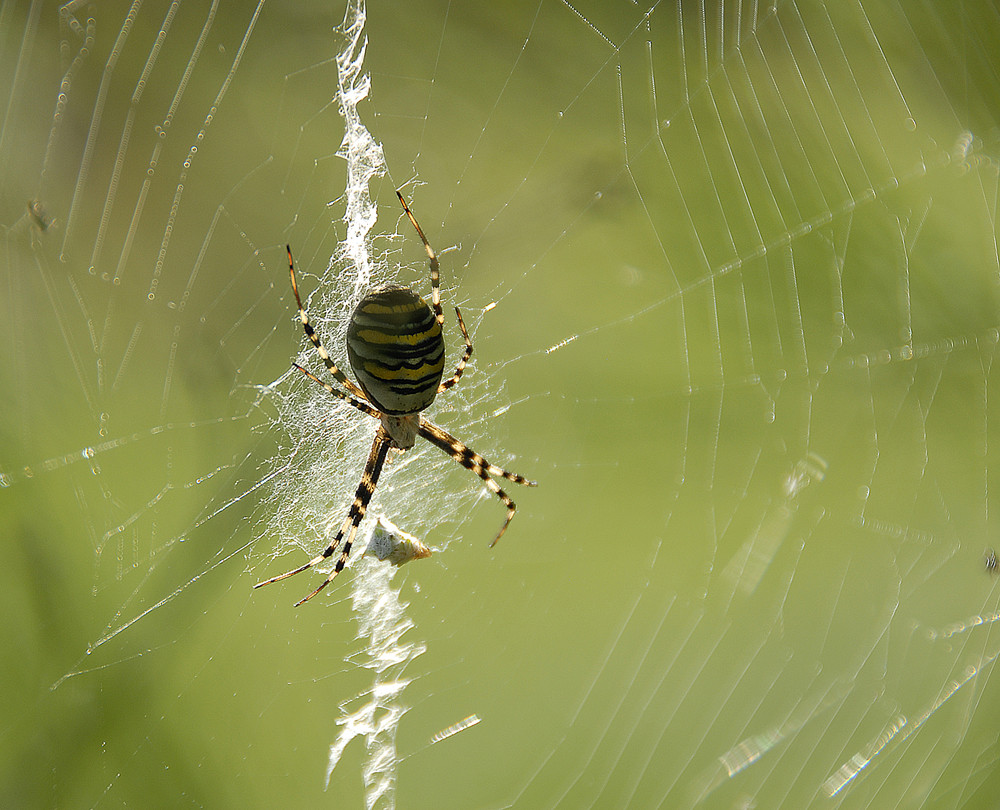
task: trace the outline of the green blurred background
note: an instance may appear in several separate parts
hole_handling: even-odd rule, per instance
[[[441,260],[446,308],[460,303],[476,339],[475,363],[429,415],[495,462],[540,481],[538,489],[514,491],[519,513],[500,546],[486,550],[504,511],[465,470],[425,449],[388,469],[374,504],[437,551],[394,576],[423,654],[406,666],[395,762],[397,807],[995,807],[1000,788],[995,671],[999,589],[984,559],[995,540],[992,362],[997,350],[1000,15],[993,3],[543,3],[371,3],[366,26],[372,94],[359,108],[389,169],[370,189],[380,209],[374,248],[392,275],[427,292],[426,261],[393,195],[402,186]],[[284,480],[308,481],[338,523],[357,481],[372,427],[362,416],[326,423],[324,393],[283,375],[304,344],[287,281],[284,244],[295,247],[303,291],[333,298],[350,267],[324,271],[344,236],[343,124],[336,99],[342,4],[37,4],[0,7],[2,294],[0,370],[0,564],[2,568],[0,803],[13,807],[363,807],[365,740],[351,742],[324,788],[329,746],[372,684],[350,597],[358,566],[305,607],[291,605],[319,582],[313,573],[255,592],[252,584],[302,562],[317,543],[307,514],[277,495]],[[474,714],[482,722],[436,744],[433,735]],[[312,403],[293,424],[284,405],[293,392]],[[461,345],[449,319],[452,356]]]

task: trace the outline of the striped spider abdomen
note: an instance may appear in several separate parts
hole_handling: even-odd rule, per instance
[[[529,487],[536,483],[494,465],[452,435],[420,416],[438,394],[458,384],[474,349],[458,307],[454,311],[466,346],[452,376],[442,381],[445,348],[442,333],[444,315],[440,300],[438,259],[399,190],[397,195],[406,215],[418,233],[430,263],[431,279],[431,307],[412,289],[392,283],[369,292],[357,306],[348,325],[346,343],[350,364],[358,382],[353,382],[332,359],[313,328],[299,294],[291,248],[286,246],[291,286],[304,332],[339,387],[323,381],[295,362],[293,366],[332,395],[380,422],[351,507],[335,537],[319,554],[301,566],[256,584],[255,588],[277,582],[318,565],[342,549],[333,569],[319,586],[296,604],[303,604],[324,589],[345,567],[356,535],[375,491],[389,449],[411,449],[419,435],[479,477],[488,490],[498,497],[507,509],[507,517],[490,546],[502,537],[515,513],[516,505],[493,478],[497,477]]]
[[[445,358],[445,348],[441,327],[427,303],[411,289],[398,285],[388,285],[368,293],[356,307],[348,327],[346,341],[348,357],[358,383],[371,403],[384,414],[398,416],[417,413],[426,409],[435,399],[443,373]]]

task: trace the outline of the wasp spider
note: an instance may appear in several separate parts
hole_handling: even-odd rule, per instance
[[[390,447],[405,450],[413,446],[418,434],[480,477],[488,489],[508,508],[506,518],[490,547],[502,537],[515,513],[515,504],[492,477],[496,476],[520,484],[535,487],[535,482],[495,466],[447,432],[423,418],[420,413],[432,404],[437,394],[454,386],[460,379],[474,349],[458,307],[454,310],[466,345],[453,375],[442,382],[445,352],[442,331],[444,316],[440,300],[438,259],[399,190],[397,196],[423,244],[431,264],[432,306],[409,288],[392,283],[369,292],[356,307],[348,326],[346,341],[347,354],[358,383],[352,382],[331,358],[310,323],[298,291],[290,246],[287,250],[291,283],[304,331],[329,371],[345,391],[325,382],[297,364],[293,366],[334,395],[380,422],[362,477],[350,509],[336,536],[321,553],[300,567],[256,584],[255,588],[273,583],[309,569],[332,556],[344,540],[340,556],[328,577],[296,606],[308,601],[326,587],[345,567],[359,526],[365,514]]]

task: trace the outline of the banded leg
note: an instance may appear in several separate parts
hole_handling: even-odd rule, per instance
[[[470,338],[461,315],[460,310],[456,305],[455,310],[459,325],[465,341],[465,349],[453,375],[439,384],[437,393],[440,393],[455,385],[460,379],[463,373],[467,363],[473,352],[473,345]]]
[[[298,308],[299,316],[306,334],[313,344],[324,363],[332,375],[355,397],[362,400],[367,400],[361,389],[346,376],[334,362],[316,334],[310,323],[306,312],[303,306],[297,286],[291,250],[289,245],[285,245],[288,256],[291,284]]]
[[[498,497],[507,508],[507,517],[499,532],[490,544],[492,548],[503,536],[516,511],[516,504],[490,476],[497,476],[516,483],[528,486],[537,486],[535,482],[491,464],[483,457],[439,427],[421,418],[418,433],[425,439],[441,449],[462,465],[480,477],[488,489]]]
[[[324,388],[330,393],[343,400],[362,412],[377,419],[381,418],[381,413],[366,401],[358,399],[334,387],[328,383],[320,379],[306,369],[296,363],[292,363],[292,366],[301,372],[310,379],[317,383]]]
[[[342,538],[347,534],[341,554],[333,570],[323,582],[312,592],[295,604],[296,607],[311,599],[326,587],[344,568],[351,552],[353,541],[376,487],[379,476],[392,442],[385,429],[380,426],[373,443],[372,448],[353,502],[345,519],[334,539],[323,552],[298,568],[256,584],[255,589],[287,578],[313,567],[334,554]]]
[[[430,262],[432,290],[432,306],[438,323],[443,326],[444,322],[444,316],[440,300],[439,275],[439,264],[436,254],[429,244],[423,232],[399,190],[395,191],[407,216],[415,228],[424,246]]]
[[[429,244],[423,232],[400,192],[397,189],[397,195],[407,216],[415,228],[424,246],[430,261],[432,289],[432,304],[436,319],[443,327],[444,319],[443,310],[440,302],[439,273],[439,263],[435,253]],[[455,307],[456,316],[465,341],[465,350],[453,376],[439,384],[437,391],[439,393],[455,385],[461,377],[465,367],[473,352],[473,346],[458,307]]]

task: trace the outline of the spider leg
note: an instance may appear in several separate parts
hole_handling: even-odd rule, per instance
[[[407,216],[415,228],[424,246],[430,261],[432,289],[432,304],[437,322],[443,326],[444,322],[444,316],[440,296],[440,279],[439,264],[436,254],[429,244],[423,232],[399,190],[395,191]],[[440,383],[436,393],[440,393],[455,385],[461,377],[465,367],[473,352],[473,346],[459,309],[455,307],[456,316],[465,341],[465,349],[454,374],[448,379]]]
[[[377,419],[381,418],[381,413],[365,401],[359,400],[348,394],[335,388],[331,385],[320,379],[297,363],[292,363],[293,367],[300,371],[306,376],[323,387],[330,393],[340,398],[359,410]]]
[[[418,432],[422,437],[442,450],[463,466],[472,471],[482,479],[487,488],[499,498],[507,508],[506,520],[498,533],[489,546],[494,546],[504,534],[516,511],[516,504],[490,476],[497,476],[525,486],[537,486],[535,482],[491,464],[483,457],[439,427],[421,418]]]
[[[295,604],[296,607],[309,600],[320,592],[343,570],[349,557],[354,538],[366,512],[369,503],[375,491],[378,479],[392,441],[384,429],[380,426],[375,438],[353,502],[346,517],[337,534],[323,552],[298,568],[256,584],[255,589],[285,579],[308,569],[320,563],[334,554],[342,538],[347,535],[341,554],[333,570],[323,582],[312,592]]]
[[[399,190],[395,191],[407,216],[415,228],[424,246],[430,262],[432,290],[432,305],[437,321],[441,326],[444,322],[444,316],[440,298],[439,275],[439,264],[436,254],[429,244],[423,232]]]
[[[457,366],[454,374],[448,379],[441,382],[438,387],[437,393],[440,393],[455,385],[460,379],[464,371],[465,367],[473,352],[473,346],[459,309],[456,305],[455,310],[459,325],[465,341],[465,350]]]
[[[303,306],[297,286],[291,250],[289,245],[285,245],[288,256],[291,284],[298,308],[299,316],[306,334],[314,346],[330,373],[355,397],[362,400],[367,399],[359,387],[347,377],[332,359],[314,331]]]

